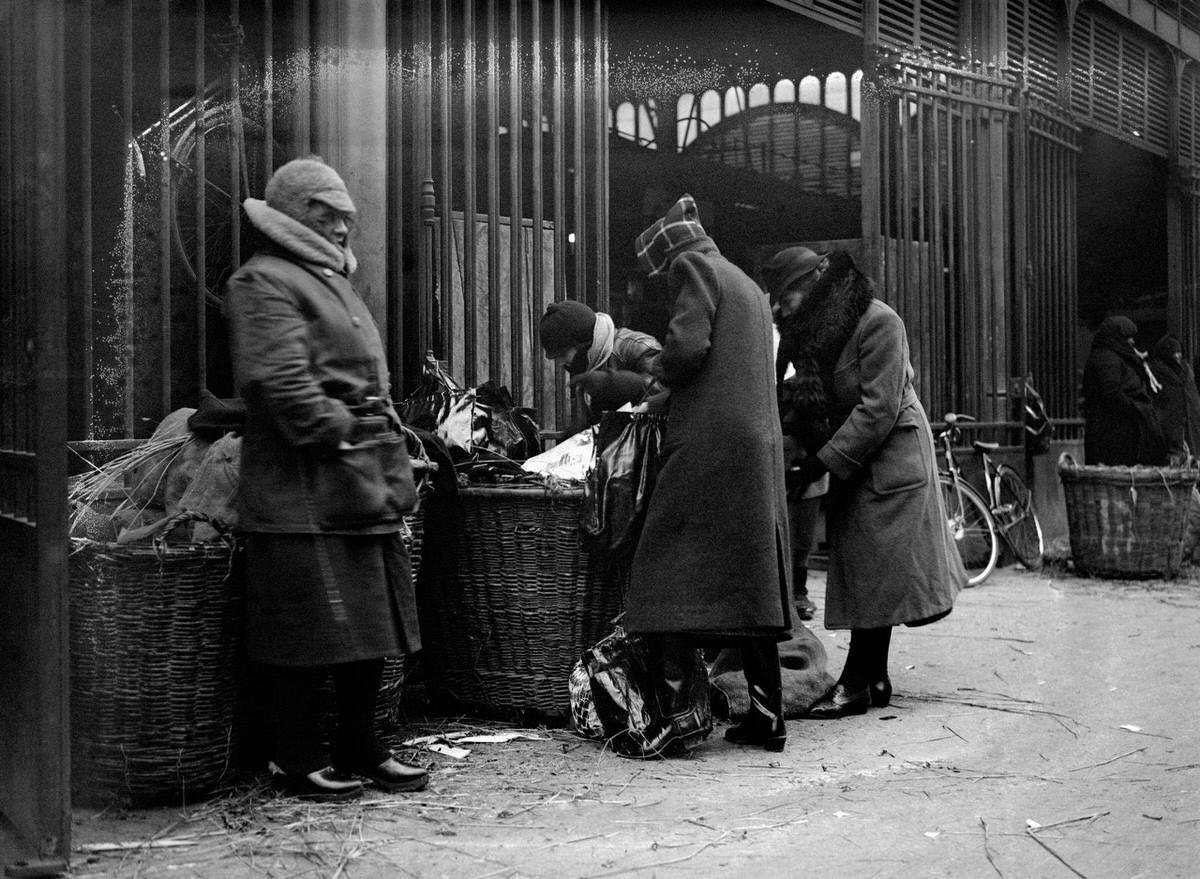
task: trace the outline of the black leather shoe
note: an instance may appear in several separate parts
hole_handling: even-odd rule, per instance
[[[360,780],[343,776],[331,767],[326,767],[305,775],[296,775],[280,772],[275,774],[276,780],[282,784],[287,792],[302,799],[313,801],[333,802],[354,799],[362,794],[364,786]]]
[[[844,685],[837,683],[820,699],[809,708],[806,717],[818,719],[835,719],[850,715],[865,714],[871,703],[870,687],[865,687],[860,690],[848,690]]]
[[[615,751],[621,756],[636,759],[660,759],[693,747],[709,735],[712,730],[711,720],[702,721],[698,711],[694,709],[650,726],[638,739],[622,749]]]
[[[779,752],[783,751],[786,743],[786,727],[783,717],[775,717],[772,721],[754,712],[744,721],[730,727],[725,733],[726,741],[738,745],[763,747],[766,751]]]
[[[335,771],[339,778],[348,778],[358,775],[367,778],[377,786],[389,792],[413,792],[422,790],[427,786],[429,779],[427,771],[422,768],[401,762],[393,756],[389,756],[386,760],[374,767],[338,767]]]
[[[870,703],[872,707],[888,707],[892,694],[892,688],[889,677],[885,676],[869,686],[870,698]]]
[[[817,608],[813,602],[805,596],[797,598],[793,602],[797,617],[802,621],[809,621],[813,620]]]

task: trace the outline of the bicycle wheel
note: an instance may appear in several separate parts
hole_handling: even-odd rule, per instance
[[[955,479],[947,473],[939,473],[939,482],[946,511],[950,533],[968,575],[967,586],[974,586],[986,579],[995,568],[999,554],[999,539],[993,518],[987,505],[971,486]]]
[[[998,507],[994,516],[999,532],[1011,548],[1019,561],[1029,570],[1036,570],[1042,566],[1044,548],[1044,540],[1042,530],[1034,509],[1030,492],[1016,471],[1007,465],[997,465],[997,481]]]

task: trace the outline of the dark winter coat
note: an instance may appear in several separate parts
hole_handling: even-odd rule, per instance
[[[415,598],[407,553],[399,537],[402,514],[412,507],[411,469],[403,442],[391,442],[394,413],[388,401],[388,377],[381,340],[371,315],[343,273],[274,245],[255,254],[227,282],[225,301],[237,387],[246,404],[239,491],[240,526],[247,534],[247,652],[253,660],[278,665],[324,665],[412,652],[420,648]],[[373,396],[382,399],[382,416],[361,419],[354,410]],[[251,217],[273,217],[267,209],[258,209]],[[270,225],[264,231],[287,235]]]
[[[947,517],[937,478],[935,449],[930,424],[915,391],[906,330],[900,317],[886,304],[869,296],[870,283],[846,260],[836,260],[811,296],[834,295],[850,300],[868,298],[849,337],[837,355],[828,376],[828,399],[833,435],[816,454],[833,475],[827,502],[826,533],[829,546],[829,563],[825,599],[826,628],[874,628],[922,621],[948,612],[967,578],[946,526]]]
[[[657,379],[670,391],[668,419],[662,446],[662,464],[633,563],[624,624],[631,631],[786,636],[790,629],[790,570],[781,434],[775,399],[772,322],[768,299],[752,280],[722,256],[709,237],[682,246],[667,273],[673,304],[668,330],[656,367]]]
[[[1200,456],[1200,397],[1192,368],[1187,362],[1176,358],[1173,353],[1178,350],[1178,341],[1168,337],[1155,346],[1150,368],[1162,387],[1153,399],[1170,458],[1181,464],[1187,455]]]
[[[1143,359],[1127,340],[1137,329],[1127,318],[1110,317],[1102,323],[1094,339],[1084,368],[1082,382],[1083,408],[1085,420],[1085,463],[1128,466],[1140,464],[1161,465],[1166,463],[1166,450]]]

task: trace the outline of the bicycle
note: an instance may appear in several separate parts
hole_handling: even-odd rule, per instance
[[[999,559],[1001,538],[1010,547],[1018,560],[1028,569],[1036,570],[1041,566],[1044,552],[1044,536],[1032,502],[1031,494],[1016,470],[1006,464],[993,462],[989,454],[999,448],[999,443],[973,441],[972,448],[981,460],[985,493],[981,493],[964,479],[954,453],[954,446],[962,439],[958,422],[975,421],[972,416],[949,412],[944,416],[945,428],[936,435],[946,467],[939,471],[939,479],[950,531],[968,574],[967,586],[977,586],[992,573]]]

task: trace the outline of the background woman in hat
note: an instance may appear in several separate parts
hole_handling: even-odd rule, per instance
[[[707,736],[710,727],[692,700],[692,692],[708,693],[690,679],[696,666],[686,658],[698,643],[740,645],[751,702],[749,717],[726,732],[729,741],[781,751],[786,742],[777,642],[788,638],[791,629],[786,501],[783,486],[783,453],[774,390],[772,323],[768,301],[756,284],[723,256],[701,226],[693,199],[686,195],[636,240],[638,264],[649,275],[666,274],[672,299],[670,322],[653,371],[668,393],[661,465],[633,562],[623,624],[628,631],[643,634],[655,662],[661,720],[647,729],[645,741],[633,756],[657,757]]]
[[[810,411],[809,396],[819,377],[807,371],[808,361],[796,364],[781,355],[776,357],[776,371],[781,419],[784,429],[785,466],[794,473],[804,458],[814,454],[829,437],[828,419],[823,411]],[[793,601],[798,617],[804,621],[812,620],[816,609],[809,596],[807,588],[808,563],[814,544],[822,497],[828,492],[829,477],[825,474],[807,485],[788,486],[788,507],[791,543]],[[802,245],[780,250],[764,267],[764,280],[771,298],[773,315],[778,327],[786,325],[796,311],[799,303],[812,289],[819,277],[817,269],[823,256]]]
[[[949,613],[966,577],[946,524],[946,513],[937,481],[934,444],[929,422],[915,391],[905,326],[895,311],[874,296],[874,285],[858,271],[848,253],[836,250],[818,263],[811,283],[784,294],[778,308],[788,316],[780,326],[779,360],[796,364],[798,383],[793,404],[803,409],[795,419],[786,414],[783,421],[804,447],[817,447],[791,470],[793,484],[803,486],[831,474],[826,521],[829,555],[824,614],[826,628],[849,628],[852,636],[846,662],[836,684],[809,709],[809,717],[836,718],[887,705],[892,694],[887,664],[893,626],[927,624]]]
[[[1085,463],[1125,466],[1140,464],[1157,466],[1167,464],[1167,449],[1153,398],[1161,386],[1146,362],[1146,355],[1135,347],[1136,325],[1129,317],[1114,315],[1104,319],[1094,336],[1082,377],[1082,405],[1085,421]]]
[[[246,404],[238,502],[241,527],[246,533],[246,614],[248,658],[267,669],[271,692],[269,711],[274,729],[271,758],[294,793],[317,799],[342,799],[361,793],[364,778],[387,790],[420,790],[429,780],[425,770],[399,762],[374,736],[374,708],[386,657],[420,650],[415,599],[407,554],[400,537],[401,517],[415,502],[410,464],[391,402],[384,351],[372,316],[349,282],[357,262],[346,241],[355,207],[339,174],[316,157],[288,161],[273,174],[263,199],[246,199],[243,208],[268,242],[228,279],[225,306],[230,329],[237,387]],[[337,727],[330,753],[320,744],[321,684],[331,672],[337,699]]]
[[[648,334],[615,325],[609,314],[595,312],[582,302],[567,300],[550,303],[541,319],[539,333],[545,356],[566,370],[577,403],[574,418],[564,437],[569,436],[588,426],[598,423],[602,411],[616,409],[626,403],[638,403],[653,382],[652,365],[661,350],[659,342]]]

